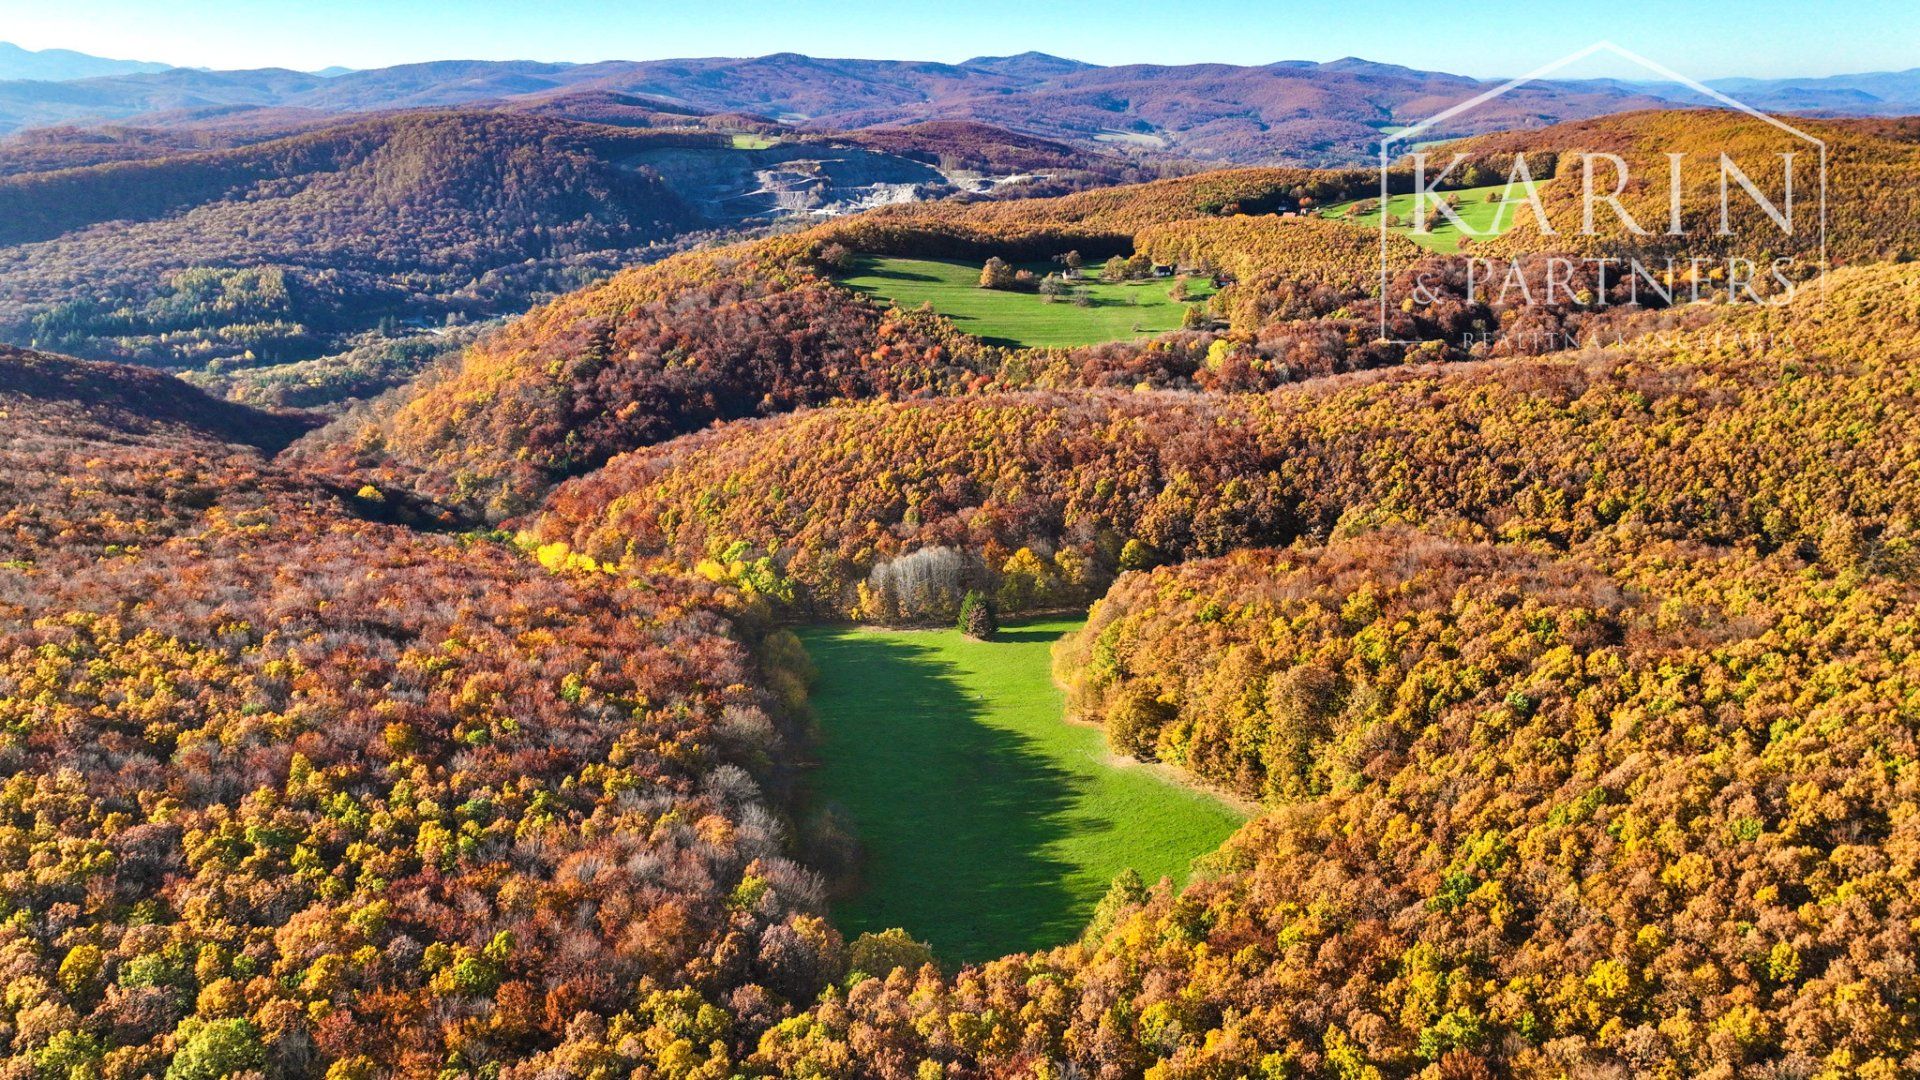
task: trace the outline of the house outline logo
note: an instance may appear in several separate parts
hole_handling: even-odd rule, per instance
[[[1603,39],[1450,107],[1422,121],[1382,136],[1380,147],[1380,340],[1386,344],[1417,345],[1421,341],[1389,337],[1389,307],[1387,300],[1390,277],[1388,250],[1391,233],[1386,207],[1390,199],[1388,174],[1393,160],[1392,147],[1397,143],[1410,148],[1419,134],[1530,83],[1540,81],[1569,66],[1596,55],[1609,54],[1640,67],[1672,83],[1676,83],[1727,108],[1762,121],[1818,149],[1818,265],[1821,290],[1824,296],[1827,261],[1827,146],[1826,142],[1758,109],[1609,40]]]

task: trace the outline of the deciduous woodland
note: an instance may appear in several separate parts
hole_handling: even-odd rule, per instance
[[[1835,142],[1834,270],[1784,303],[1670,307],[1506,304],[1456,288],[1416,299],[1411,274],[1458,271],[1457,257],[1393,245],[1381,295],[1378,235],[1299,212],[1357,192],[1350,173],[1239,169],[1037,200],[887,209],[631,269],[498,328],[372,405],[336,418],[260,411],[145,370],[22,351],[0,356],[0,1044],[0,1077],[586,1077],[1057,1078],[1901,1077],[1920,1073],[1920,307],[1910,142],[1898,126],[1818,123]],[[858,846],[811,809],[810,663],[791,626],[830,620],[951,626],[968,596],[1003,615],[1090,608],[1052,657],[1071,719],[1098,725],[1113,752],[1251,801],[1259,811],[1180,886],[1121,875],[1078,935],[1049,948],[959,965],[899,928],[842,934],[828,901],[857,872]],[[933,310],[890,310],[843,286],[848,261],[870,255],[1057,264],[1060,277],[1118,254],[1219,283],[1189,329],[1068,350],[990,347]],[[1732,119],[1702,112],[1546,129],[1480,147],[1639,151],[1696,123],[1709,144]],[[1487,247],[1532,275],[1556,249],[1518,229]]]

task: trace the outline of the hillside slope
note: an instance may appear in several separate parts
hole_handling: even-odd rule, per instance
[[[641,267],[537,309],[393,398],[268,461],[261,417],[153,373],[32,354],[0,367],[0,477],[17,489],[0,531],[0,1021],[8,1074],[43,1076],[574,1076],[1243,1078],[1898,1077],[1920,1072],[1920,767],[1920,264],[1875,260],[1879,235],[1849,231],[1849,264],[1788,303],[1637,311],[1572,351],[1465,340],[1475,327],[1586,326],[1594,314],[1365,293],[1349,273],[1373,240],[1297,213],[1350,175],[1250,169],[1042,201],[887,211]],[[1262,800],[1260,813],[1177,889],[1121,875],[1076,941],[952,969],[902,931],[847,939],[825,918],[827,885],[801,861],[848,848],[829,820],[790,819],[805,758],[805,664],[778,617],[943,618],[969,588],[1013,612],[1098,600],[1086,627],[1054,656],[1077,718],[1101,724],[1113,750]],[[932,313],[879,309],[835,283],[858,252],[1065,254],[1204,261],[1223,286],[1203,328],[1075,351],[989,349]],[[386,473],[514,521],[515,532],[429,532],[380,523],[405,496]],[[1857,206],[1900,195],[1912,176],[1875,168]],[[1381,311],[1422,340],[1402,351],[1373,349]],[[1457,263],[1407,250],[1405,272]],[[1029,56],[990,69],[1055,69]]]
[[[840,396],[1092,386],[1260,391],[1325,374],[1420,360],[1487,358],[1550,352],[1598,334],[1621,337],[1706,314],[1680,306],[1662,314],[1636,304],[1618,275],[1604,282],[1582,277],[1555,302],[1532,302],[1569,238],[1517,230],[1472,252],[1507,261],[1532,290],[1490,297],[1484,271],[1468,296],[1467,257],[1424,254],[1403,238],[1390,236],[1385,320],[1403,345],[1382,345],[1379,233],[1299,211],[1377,189],[1378,176],[1364,172],[1273,168],[1219,171],[1045,199],[887,207],[807,231],[640,268],[552,304],[470,351],[449,376],[413,388],[353,439],[356,459],[409,469],[439,497],[483,503],[496,518],[530,509],[553,481],[595,468],[613,456],[716,420],[761,415]],[[1200,331],[1058,355],[995,349],[921,312],[881,314],[835,286],[841,252],[982,263],[990,257],[1040,265],[1075,250],[1090,264],[1129,253],[1225,276]],[[1869,262],[1919,246],[1920,188],[1911,183],[1914,146],[1872,128],[1828,122],[1815,126],[1833,140],[1827,252],[1834,262]],[[1556,161],[1579,144],[1646,154],[1678,137],[1705,146],[1759,124],[1716,112],[1637,115],[1464,144],[1489,160],[1522,146]],[[748,283],[757,305],[789,292],[836,334],[834,351],[810,358],[792,351],[776,324],[761,324],[750,347],[739,337],[720,345],[698,326],[675,329]],[[671,378],[681,394],[709,394],[705,380],[723,367],[732,388],[719,408],[605,389]],[[1548,180],[1542,195],[1562,214],[1578,177]]]
[[[843,971],[845,945],[822,920],[819,881],[785,856],[780,811],[794,756],[791,701],[760,688],[793,676],[760,661],[710,586],[665,576],[644,591],[555,575],[503,544],[374,524],[353,511],[372,500],[319,493],[246,447],[218,442],[221,407],[151,372],[10,355],[27,373],[0,385],[0,482],[9,485],[0,536],[0,840],[8,912],[5,1068],[138,1076],[203,1070],[418,1075],[453,1055],[509,1064],[560,1046],[581,1016],[617,1013],[644,980],[671,1010],[690,982],[759,1003],[771,1025]],[[490,1035],[456,1034],[432,1015],[455,1000],[508,1002]],[[143,389],[155,410],[144,431],[117,408]]]
[[[1356,164],[1373,156],[1382,130],[1425,119],[1494,85],[1468,78],[1352,59],[1322,64],[1294,61],[1247,67],[1220,64],[1095,66],[1051,57],[980,58],[960,64],[825,58],[782,53],[750,58],[717,57],[573,65],[524,62],[449,61],[352,72],[329,79],[288,71],[223,72],[175,71],[94,79],[68,84],[0,83],[0,132],[47,125],[166,117],[170,124],[250,108],[328,112],[461,106],[577,93],[637,96],[714,113],[745,112],[832,131],[938,120],[984,122],[1089,148],[1243,163]],[[1446,135],[1463,135],[1662,105],[1662,100],[1627,84],[1545,83],[1522,88]]]
[[[824,218],[874,204],[942,198],[975,188],[988,195],[1018,168],[1053,166],[1038,182],[1062,191],[1140,178],[1142,169],[1059,145],[1040,159],[1013,134],[981,126],[910,133],[911,157],[826,136],[798,136],[765,122],[663,108],[615,107],[617,126],[572,120],[563,113],[604,114],[608,100],[541,100],[546,109],[400,112],[286,136],[273,122],[190,132],[176,129],[65,130],[16,139],[0,155],[0,231],[0,339],[92,357],[184,368],[218,362],[228,367],[304,361],[371,343],[357,336],[377,329],[382,337],[524,310],[530,303],[729,230],[760,228],[790,218]],[[955,183],[937,165],[979,172]],[[310,127],[311,121],[287,116],[279,126]]]
[[[1206,217],[1232,201],[1282,200],[1299,184],[1333,183],[1302,169],[1210,174],[1042,200],[891,208],[862,214],[803,233],[684,256],[629,271],[537,310],[467,352],[455,370],[406,390],[364,429],[332,433],[338,448],[363,465],[384,461],[407,471],[439,497],[481,503],[494,518],[528,509],[556,479],[595,468],[613,455],[721,420],[774,412],[842,397],[907,396],[985,385],[1006,359],[926,313],[885,313],[834,282],[820,255],[835,244],[873,253],[1046,257],[1075,247],[1092,259],[1131,248],[1129,230],[1144,222]]]
[[[1311,382],[1265,395],[1121,394],[1010,394],[922,403],[867,403],[736,425],[633,453],[555,492],[538,531],[605,562],[763,560],[801,609],[885,620],[940,612],[958,596],[888,597],[889,564],[925,547],[948,547],[964,555],[965,585],[996,589],[1012,610],[1089,601],[1121,570],[1400,520],[1446,522],[1480,536],[1581,543],[1627,519],[1649,534],[1817,551],[1834,515],[1852,515],[1851,528],[1899,548],[1918,519],[1900,478],[1913,472],[1911,429],[1912,375],[1902,367],[1913,343],[1895,337],[1870,354],[1840,349],[1843,320],[1822,317],[1810,296],[1791,320],[1756,312],[1721,318],[1670,343],[1577,362],[1554,358]],[[1847,276],[1835,285],[1856,297],[1886,289],[1877,317],[1903,327],[1917,296],[1911,273]],[[1777,333],[1785,325],[1824,335],[1821,349],[1776,347],[1748,356],[1714,342],[1729,335]],[[1852,401],[1885,400],[1890,410],[1844,441],[1807,438],[1808,429],[1847,428]],[[1652,424],[1673,442],[1649,447],[1639,435]],[[1843,500],[1840,477],[1857,486]]]
[[[688,565],[764,599],[846,597],[857,617],[913,615],[888,605],[939,588],[990,588],[1009,609],[1074,602],[1101,591],[1111,569],[1167,568],[1122,576],[1057,664],[1083,717],[1104,723],[1116,748],[1267,799],[1270,807],[1182,893],[1119,881],[1081,943],[942,976],[931,968],[870,980],[756,1043],[748,1067],[789,1075],[852,1059],[894,1077],[925,1058],[980,1076],[1040,1058],[1131,1077],[1155,1067],[1185,1075],[1553,1075],[1581,1069],[1694,1073],[1750,1067],[1897,1075],[1920,1055],[1907,1014],[1915,789],[1905,761],[1915,745],[1914,570],[1920,442],[1920,271],[1894,264],[1850,269],[1787,307],[1721,311],[1707,326],[1584,354],[1346,377],[1260,395],[1032,395],[844,406],[732,425],[627,456],[557,492],[539,533],[589,559]],[[1106,1024],[1115,1003],[1153,1022]],[[957,559],[892,557],[945,545]],[[1292,548],[1193,558],[1298,540]]]
[[[562,289],[590,274],[640,257],[646,246],[697,225],[698,219],[651,171],[627,163],[653,143],[651,134],[492,113],[414,115],[376,120],[236,149],[1,179],[0,277],[7,285],[0,326],[7,339],[109,358],[178,365],[249,350],[264,358],[310,355],[328,335],[366,327],[385,317],[436,321],[513,309],[540,292]]]
[[[1711,254],[1719,232],[1719,160],[1724,152],[1779,210],[1792,205],[1797,213],[1790,233],[1771,222],[1756,202],[1736,189],[1730,194],[1723,246],[1753,257],[1772,253],[1812,256],[1824,235],[1828,257],[1837,263],[1920,256],[1920,151],[1904,125],[1873,121],[1795,120],[1792,125],[1804,138],[1754,118],[1722,110],[1637,113],[1480,137],[1430,151],[1441,164],[1457,152],[1488,162],[1498,176],[1506,176],[1502,163],[1523,152],[1531,165],[1562,172],[1570,182],[1543,184],[1540,194],[1555,235],[1543,235],[1532,212],[1518,212],[1513,229],[1485,246],[1494,253],[1528,250],[1675,252],[1687,256]],[[1615,154],[1628,164],[1629,176],[1619,198],[1629,214],[1654,236],[1628,237],[1626,224],[1605,207],[1595,213],[1596,236],[1583,236],[1581,154]],[[1671,187],[1667,153],[1685,152],[1681,181],[1683,236],[1669,238]],[[1783,154],[1794,154],[1795,199],[1785,198]],[[1595,188],[1604,193],[1613,181],[1610,164],[1596,165]]]
[[[186,528],[213,502],[224,498],[255,499],[269,492],[292,493],[301,488],[266,468],[262,454],[276,452],[312,424],[309,420],[269,414],[215,399],[175,379],[154,372],[0,347],[0,443],[7,465],[0,482],[0,556],[26,567],[50,559],[90,555],[160,542]],[[320,489],[312,487],[305,496],[326,499]]]

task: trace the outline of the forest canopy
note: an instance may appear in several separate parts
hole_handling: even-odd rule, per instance
[[[1892,167],[1913,145],[1863,126],[1830,125],[1862,186],[1840,208],[1842,266],[1786,304],[1505,306],[1459,288],[1416,302],[1410,275],[1458,269],[1446,256],[1390,245],[1385,292],[1361,270],[1379,238],[1301,213],[1353,179],[1309,170],[1234,170],[1042,200],[889,209],[630,269],[435,357],[362,355],[325,377],[417,378],[332,421],[223,401],[153,371],[11,349],[0,362],[0,1007],[4,1077],[471,1077],[1174,1078],[1599,1076],[1898,1077],[1919,1072],[1920,672],[1920,267],[1892,258],[1905,233],[1861,224],[1913,192]],[[1114,755],[1247,800],[1258,812],[1181,887],[1122,874],[1078,939],[977,964],[946,965],[905,927],[848,939],[831,920],[834,890],[858,886],[859,844],[807,798],[809,665],[791,624],[839,620],[953,627],[1071,606],[1091,614],[1053,653],[1072,719],[1099,725]],[[893,252],[953,259],[1135,261],[1217,281],[1202,326],[1073,350],[994,347],[933,312],[874,305],[842,285],[848,258]],[[1631,145],[1651,125],[1721,124],[1693,114],[1547,131],[1538,146]],[[294,296],[266,270],[176,282],[199,298]],[[1533,274],[1550,253],[1516,234],[1502,258]]]

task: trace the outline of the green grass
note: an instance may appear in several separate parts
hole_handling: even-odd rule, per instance
[[[1504,183],[1443,193],[1458,195],[1462,201],[1456,213],[1479,237],[1497,236],[1511,227],[1517,214],[1526,213],[1523,188],[1516,186],[1509,196]],[[1449,254],[1458,252],[1464,233],[1433,209],[1428,212],[1428,231],[1424,234],[1413,232],[1411,222],[1416,200],[1424,196],[1404,194],[1390,197],[1386,209],[1404,222],[1391,230],[1430,250]],[[1322,208],[1323,216],[1339,219],[1369,229],[1378,229],[1381,219],[1379,210],[1362,214],[1349,214],[1348,209],[1365,200],[1352,200]],[[1496,192],[1503,194],[1500,202],[1489,202],[1486,195]]]
[[[779,144],[779,139],[756,133],[734,133],[731,137],[731,144],[734,149],[748,150],[758,150],[770,148]]]
[[[1011,623],[994,642],[977,642],[953,632],[815,628],[801,635],[821,674],[812,699],[822,738],[815,798],[849,817],[864,847],[863,888],[835,908],[836,921],[848,935],[898,926],[931,943],[944,962],[969,961],[1066,942],[1076,937],[1115,876],[1131,866],[1150,883],[1166,875],[1182,881],[1193,858],[1215,849],[1241,823],[1241,814],[1210,795],[1178,784],[1160,771],[1113,755],[1100,729],[1063,721],[1063,696],[1050,679],[1050,645],[1080,621],[1054,619]]]
[[[1074,287],[1091,298],[1093,306],[1079,307],[1064,297],[1050,304],[1034,293],[979,289],[979,264],[900,258],[862,258],[855,272],[842,280],[847,286],[910,309],[925,303],[954,322],[959,329],[995,344],[1023,347],[1073,347],[1146,336],[1180,328],[1187,304],[1169,299],[1172,278],[1122,284],[1080,283]],[[1190,295],[1198,300],[1211,290],[1206,279],[1189,280]],[[1055,267],[1029,266],[1037,275]]]

